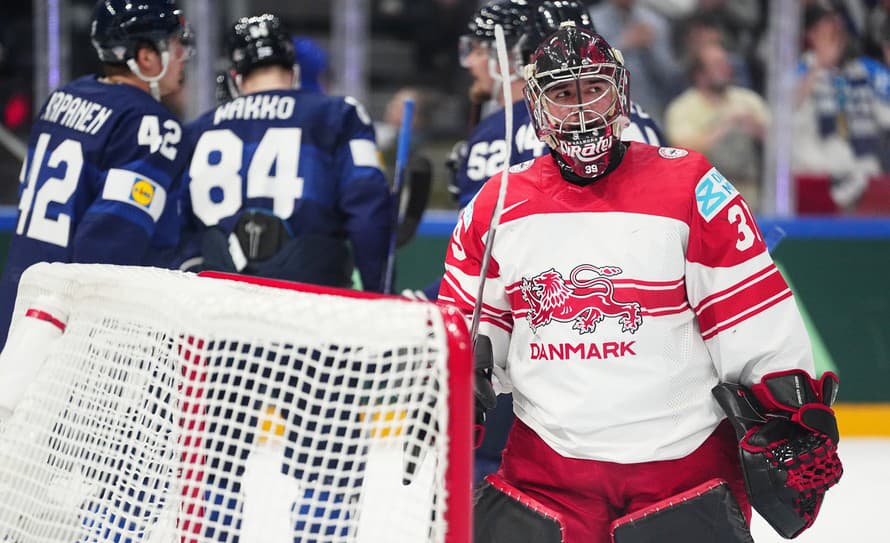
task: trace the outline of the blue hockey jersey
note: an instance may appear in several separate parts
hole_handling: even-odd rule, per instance
[[[488,179],[505,168],[505,162],[507,158],[505,136],[505,109],[501,109],[484,118],[476,127],[467,142],[467,154],[459,168],[452,185],[449,189],[461,208],[465,207]],[[547,145],[538,139],[525,102],[521,100],[513,103],[513,147],[510,156],[511,165],[527,161],[549,152]],[[659,128],[647,113],[632,102],[630,114],[631,123],[623,132],[622,139],[626,141],[635,141],[661,146],[666,145],[666,139]]]
[[[243,210],[262,210],[272,213],[283,221],[292,237],[322,236],[348,240],[365,289],[378,290],[381,282],[391,230],[392,206],[387,182],[382,170],[371,120],[363,107],[354,99],[288,89],[260,92],[237,98],[204,114],[186,128],[187,140],[195,146],[191,162],[184,172],[184,211],[190,221],[185,230],[197,241],[186,249],[183,259],[199,254],[200,239],[208,229],[220,230],[226,235],[232,233]]]
[[[11,318],[19,279],[24,269],[37,262],[69,262],[138,265],[166,265],[179,240],[179,222],[174,194],[180,173],[187,157],[180,149],[183,130],[170,111],[145,92],[131,85],[103,83],[95,76],[87,76],[69,83],[51,94],[37,116],[28,145],[28,154],[20,174],[19,214],[0,288],[0,344],[4,344]]]

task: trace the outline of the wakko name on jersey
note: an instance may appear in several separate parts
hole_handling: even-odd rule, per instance
[[[109,108],[88,100],[58,91],[51,94],[40,120],[56,123],[87,134],[94,135],[100,131],[106,121],[111,117],[113,110]]]
[[[622,341],[618,342],[588,343],[530,343],[530,359],[535,360],[569,360],[573,359],[588,360],[594,359],[601,360],[612,358],[621,358],[627,356],[635,356],[636,352],[632,350],[636,341]]]
[[[215,112],[214,125],[224,121],[236,119],[247,120],[258,120],[289,119],[293,114],[295,107],[294,97],[263,94],[240,97],[218,107]]]

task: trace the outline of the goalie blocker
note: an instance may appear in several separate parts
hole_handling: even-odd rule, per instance
[[[839,480],[843,472],[841,462],[837,455],[838,431],[836,418],[831,407],[837,396],[838,378],[833,372],[827,372],[817,381],[801,369],[768,374],[750,389],[737,384],[723,383],[713,389],[713,394],[731,422],[740,441],[740,455],[746,487],[752,505],[779,534],[786,538],[794,538],[813,524],[819,512],[825,492]]]

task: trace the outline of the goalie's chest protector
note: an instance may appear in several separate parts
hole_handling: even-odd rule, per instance
[[[629,462],[675,458],[686,455],[702,443],[721,419],[709,394],[719,380],[696,313],[696,303],[712,290],[707,274],[689,273],[690,268],[726,266],[741,278],[750,271],[743,264],[764,250],[756,247],[742,255],[724,248],[741,239],[738,227],[725,219],[729,203],[739,208],[753,235],[760,236],[739,195],[701,155],[682,150],[632,143],[619,167],[607,176],[583,188],[564,181],[550,156],[512,168],[508,193],[492,256],[512,317],[507,371],[514,388],[516,414],[564,456]],[[488,200],[496,189],[476,201],[480,221],[489,214]]]

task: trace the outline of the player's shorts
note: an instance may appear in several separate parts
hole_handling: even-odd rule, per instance
[[[504,480],[562,515],[566,543],[610,543],[610,523],[617,518],[649,506],[661,500],[685,491],[714,478],[727,481],[746,519],[750,524],[751,510],[739,461],[737,440],[731,426],[725,420],[704,443],[686,457],[680,459],[630,464],[568,458],[559,455],[518,418],[512,428],[503,455],[499,474]]]

